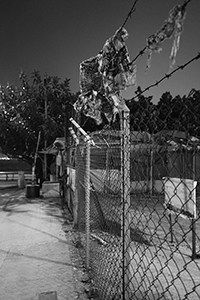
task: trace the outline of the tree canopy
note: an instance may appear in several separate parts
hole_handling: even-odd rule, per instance
[[[15,87],[9,84],[0,87],[0,146],[4,153],[29,159],[34,157],[39,132],[41,132],[41,137],[39,149],[44,148],[44,140],[48,146],[58,137],[68,137],[69,118],[75,115],[73,104],[76,100],[78,96],[71,93],[69,84],[71,80],[65,79],[62,83],[59,77],[46,75],[42,77],[39,71],[33,70],[30,81],[22,71],[20,77],[20,87]],[[140,131],[146,131],[150,133],[156,133],[163,130],[172,130],[187,131],[191,136],[200,137],[200,91],[192,89],[188,96],[177,96],[173,98],[170,92],[164,92],[157,104],[153,103],[153,96],[146,97],[141,93],[141,89],[139,86],[136,92],[136,97],[125,101],[130,110],[130,124],[131,130]],[[102,126],[97,126],[94,120],[83,115],[79,120],[80,125],[87,131],[91,131],[101,130],[108,122],[104,119]],[[119,115],[113,125],[115,129],[119,129]]]
[[[173,98],[170,92],[164,92],[156,105],[152,101],[153,97],[146,97],[140,93],[140,86],[136,92],[136,95],[138,92],[138,97],[127,101],[127,105],[130,110],[130,122],[131,130],[142,131],[146,131],[150,133],[155,133],[164,130],[173,130],[186,131],[192,136],[200,137],[200,91],[198,90],[192,89],[188,96],[184,96],[182,97],[178,95]]]
[[[62,83],[58,77],[45,74],[43,79],[39,71],[34,70],[31,75],[31,80],[29,80],[23,71],[20,74],[20,87],[15,87],[9,84],[0,87],[0,103],[1,107],[0,122],[0,146],[4,153],[8,153],[15,156],[21,156],[25,158],[32,158],[35,152],[39,132],[41,131],[40,149],[44,147],[44,140],[46,140],[48,144],[52,143],[56,137],[60,137],[66,134],[65,128],[67,128],[67,121],[73,113],[73,106],[76,96],[71,93],[69,85],[70,80],[66,79]]]

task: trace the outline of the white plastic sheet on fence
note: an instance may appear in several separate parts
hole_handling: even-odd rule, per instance
[[[193,179],[170,178],[164,178],[165,203],[165,204],[168,209],[170,204],[171,209],[177,209],[181,211],[179,212],[184,212],[194,218],[196,218],[196,191],[197,181],[191,180]]]

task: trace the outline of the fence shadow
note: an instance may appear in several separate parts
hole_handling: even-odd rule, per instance
[[[134,228],[130,228],[130,240],[136,242],[150,246],[151,246],[151,244],[148,240],[144,235],[144,233],[138,229]],[[114,221],[110,220],[106,220],[106,227],[103,228],[103,232],[105,232],[109,234],[115,235],[119,237],[121,236],[121,224],[118,223]]]

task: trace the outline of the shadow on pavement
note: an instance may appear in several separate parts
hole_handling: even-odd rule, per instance
[[[26,209],[22,210],[18,209],[20,205],[33,204],[37,203],[42,204],[46,206],[45,211],[46,209],[46,214],[50,216],[54,216],[58,218],[62,218],[63,217],[58,214],[57,208],[59,207],[60,209],[61,205],[60,202],[60,198],[45,198],[41,197],[37,198],[27,198],[25,195],[25,190],[23,190],[16,188],[9,188],[11,189],[6,189],[0,190],[0,210],[6,211],[12,213],[19,213],[28,212]]]
[[[17,189],[0,190],[0,210],[8,213],[8,217],[9,216],[16,213],[24,213],[32,218],[37,218],[38,220],[42,220],[46,222],[53,222],[53,220],[47,217],[54,217],[60,222],[63,227],[66,221],[61,210],[60,199],[58,198],[41,198],[43,197],[37,198],[26,198],[25,191],[17,188]],[[9,218],[9,221],[20,225],[24,227],[29,228],[44,234],[52,237],[58,240],[59,242],[67,244],[72,244],[48,232],[42,231],[42,230],[14,220]],[[40,215],[34,215],[34,210],[26,209],[26,205],[29,205],[29,209],[31,204],[39,204],[43,206],[43,213]],[[37,210],[37,214],[39,213]]]
[[[37,231],[44,234],[54,238],[58,240],[58,241],[62,243],[71,245],[72,244],[66,241],[67,240],[60,239],[60,238],[56,236],[51,234],[51,233],[46,232],[28,225],[21,223],[17,221],[11,220],[9,220],[10,222],[18,224],[24,227],[29,228],[35,231]]]
[[[75,265],[64,262],[57,261],[46,258],[39,257],[30,255],[27,255],[23,253],[18,253],[13,251],[9,251],[1,249],[0,248],[0,252],[3,253],[7,254],[8,255],[13,255],[19,257],[25,257],[31,259],[44,261],[53,263],[58,264],[70,266],[71,266],[75,267],[73,266]]]

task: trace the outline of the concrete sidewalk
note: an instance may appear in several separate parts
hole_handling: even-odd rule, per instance
[[[77,268],[72,263],[70,256],[70,251],[71,243],[63,229],[64,219],[60,207],[59,198],[54,198],[41,199],[43,198],[27,199],[25,196],[25,190],[13,189],[4,189],[0,191],[0,287],[0,299],[11,300],[64,300],[85,299],[77,289],[74,276],[73,268]]]

